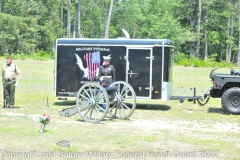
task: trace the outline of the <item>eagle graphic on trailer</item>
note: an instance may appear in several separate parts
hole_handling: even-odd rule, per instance
[[[76,54],[75,53],[77,60],[76,64],[80,67],[79,68],[84,72],[83,78],[87,78],[87,80],[89,76],[88,72],[88,68],[84,68],[81,58]]]

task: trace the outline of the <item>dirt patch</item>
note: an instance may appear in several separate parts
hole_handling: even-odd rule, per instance
[[[178,131],[182,130],[187,131],[185,130],[189,130],[193,131],[194,130],[201,131],[204,129],[205,132],[220,132],[218,133],[227,132],[240,133],[240,128],[238,123],[223,123],[215,122],[217,123],[211,125],[194,121],[183,121],[185,120],[170,121],[166,119],[163,119],[159,120],[141,120],[133,121],[129,123],[119,122],[115,122],[115,126],[123,128],[134,128],[140,132],[147,132],[152,133],[153,131],[168,130],[173,130],[173,131],[177,129]]]
[[[130,130],[128,129],[134,128],[134,132],[139,132],[150,133],[157,132],[161,130],[171,130],[173,131],[177,129],[179,131],[183,130],[184,131],[188,130],[193,131],[200,131],[204,130],[204,132],[218,132],[220,133],[225,132],[240,133],[240,127],[238,123],[225,123],[215,122],[211,124],[202,123],[197,121],[189,121],[179,120],[173,121],[175,120],[161,119],[150,120],[138,119],[140,120],[124,121],[119,122],[115,121],[113,126],[113,124],[112,123],[108,123],[100,122],[106,124],[104,125],[108,125],[112,128],[116,128],[114,127]],[[38,119],[40,115],[38,114],[28,114],[28,115],[20,113],[9,112],[5,112],[0,114],[13,117],[16,116],[25,116],[30,117],[33,121],[37,121],[40,119]],[[57,117],[53,117],[50,121],[62,124],[76,124],[81,123],[81,122],[74,120],[66,120],[58,119]],[[7,118],[1,118],[3,120]]]
[[[2,115],[13,116],[26,116],[24,114],[20,113],[7,112],[3,112],[5,113],[2,113]]]

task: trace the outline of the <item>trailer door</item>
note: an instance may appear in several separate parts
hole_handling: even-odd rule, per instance
[[[136,93],[137,98],[150,99],[151,97],[152,91],[151,93],[152,87],[152,59],[153,61],[152,52],[152,48],[127,48],[127,53],[126,58],[127,64],[126,68],[127,68],[126,76],[126,80],[134,89]]]

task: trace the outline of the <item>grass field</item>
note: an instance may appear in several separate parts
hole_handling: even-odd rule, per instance
[[[20,68],[22,72],[22,79],[19,85],[16,89],[16,96],[15,109],[1,109],[0,120],[0,159],[43,159],[132,159],[220,159],[237,160],[240,156],[240,116],[236,115],[227,115],[222,112],[220,99],[211,99],[207,105],[201,107],[191,102],[178,103],[180,101],[137,101],[137,108],[129,120],[122,120],[107,118],[99,124],[92,124],[85,122],[77,115],[69,117],[61,117],[58,111],[75,105],[75,100],[63,101],[59,101],[54,95],[54,61],[13,60]],[[210,88],[212,84],[209,78],[210,68],[199,68],[174,66],[174,95],[187,96],[192,96],[194,91],[189,88],[197,87],[197,95],[203,96]],[[45,133],[39,133],[40,125],[38,118],[45,112],[51,116],[51,122],[46,126]],[[70,147],[62,147],[56,144],[63,140],[70,141]],[[229,69],[222,69],[218,72],[229,73]],[[1,64],[5,63],[5,59],[0,59]],[[46,106],[48,99],[49,109]]]

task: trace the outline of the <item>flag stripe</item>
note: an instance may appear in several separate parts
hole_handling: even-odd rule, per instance
[[[86,62],[88,70],[89,77],[87,78],[91,81],[94,81],[95,76],[97,76],[96,74],[97,70],[100,66],[100,52],[98,51],[96,52],[90,53],[86,53],[84,56],[84,58]]]

